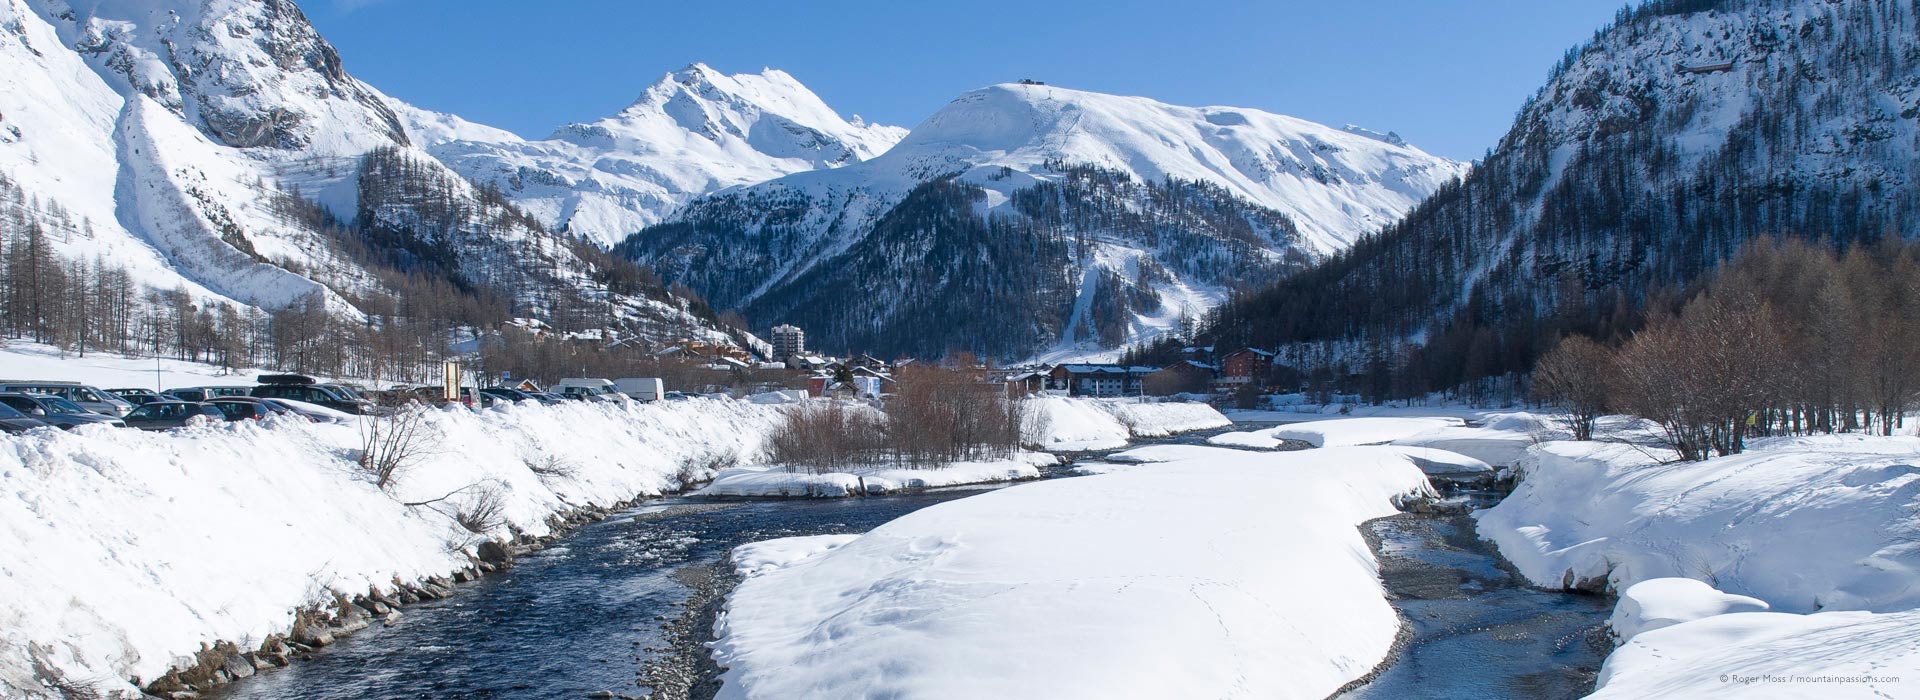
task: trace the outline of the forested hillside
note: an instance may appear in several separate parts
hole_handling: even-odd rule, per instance
[[[1645,304],[1695,280],[1746,241],[1773,233],[1834,245],[1920,233],[1920,194],[1912,170],[1920,145],[1920,8],[1908,0],[1868,0],[1840,3],[1805,0],[1672,0],[1631,9],[1556,66],[1547,85],[1521,109],[1511,130],[1462,182],[1444,187],[1400,222],[1302,275],[1219,310],[1206,325],[1210,343],[1275,347],[1302,364],[1392,375],[1367,380],[1378,392],[1417,393],[1523,369],[1562,333],[1574,331],[1608,337],[1632,330]]]
[[[765,286],[765,269],[807,252],[809,230],[782,217],[818,207],[802,193],[755,190],[701,200],[679,222],[648,229],[622,251],[665,250],[649,259],[663,275],[705,291],[719,306],[740,303],[749,318],[779,319],[806,327],[825,347],[930,357],[958,349],[1017,358],[1063,340],[1117,348],[1139,331],[1140,318],[1171,320],[1196,312],[1194,287],[1231,290],[1248,280],[1271,279],[1303,268],[1312,258],[1302,250],[1294,223],[1282,214],[1250,204],[1209,183],[1180,180],[1140,182],[1121,172],[1091,166],[1054,164],[1060,178],[1011,193],[1006,209],[986,212],[993,192],[950,175],[921,184],[882,214],[859,240],[805,269]]]

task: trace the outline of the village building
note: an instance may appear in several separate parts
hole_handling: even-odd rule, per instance
[[[1252,348],[1245,348],[1228,354],[1221,359],[1219,377],[1214,381],[1215,390],[1222,393],[1233,393],[1248,385],[1263,383],[1273,363],[1274,353]]]
[[[1143,394],[1144,378],[1158,368],[1127,366],[1112,364],[1066,364],[1055,367],[1049,375],[1049,388],[1066,390],[1073,396],[1103,397],[1136,396]]]
[[[770,341],[773,348],[773,358],[777,361],[785,361],[791,358],[805,354],[805,334],[803,330],[795,326],[783,324],[772,328]]]

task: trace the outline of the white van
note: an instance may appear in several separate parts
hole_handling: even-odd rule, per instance
[[[666,393],[663,380],[658,378],[622,378],[614,381],[616,391],[635,400],[648,402],[662,400]]]

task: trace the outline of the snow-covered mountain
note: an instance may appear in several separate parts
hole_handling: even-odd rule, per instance
[[[1447,187],[1400,222],[1340,261],[1222,309],[1217,340],[1223,344],[1350,344],[1401,338],[1426,344],[1423,372],[1441,388],[1485,374],[1525,369],[1536,352],[1569,331],[1607,336],[1632,328],[1637,307],[1659,291],[1690,285],[1749,240],[1768,235],[1796,236],[1839,247],[1885,236],[1920,237],[1920,7],[1903,0],[1660,0],[1626,12],[1588,44],[1570,51],[1489,156],[1457,187]]]
[[[688,200],[730,186],[758,183],[792,173],[850,165],[884,152],[907,133],[904,129],[843,118],[788,73],[769,68],[758,74],[726,75],[700,63],[664,75],[623,112],[603,120],[562,126],[545,140],[527,141],[505,132],[480,128],[445,115],[409,110],[403,112],[414,135],[436,156],[470,178],[494,184],[548,226],[610,246],[634,232],[658,222]]]
[[[805,172],[695,200],[667,223],[632,236],[621,250],[698,289],[718,307],[739,307],[756,323],[798,322],[832,348],[939,353],[952,346],[1018,357],[1054,347],[1057,353],[1097,352],[1158,334],[1224,300],[1232,287],[1267,281],[1342,249],[1385,224],[1464,171],[1466,165],[1424,153],[1395,137],[1352,127],[1338,129],[1250,109],[1172,106],[1154,101],[1033,84],[1001,84],[966,93],[926,120],[886,154],[843,168]],[[984,294],[1004,304],[976,308],[979,319],[952,319],[922,324],[942,299]],[[999,332],[1015,316],[1019,332]]]
[[[338,316],[358,317],[372,306],[388,308],[408,276],[433,275],[462,293],[499,300],[514,315],[544,318],[561,313],[560,306],[599,304],[596,324],[614,323],[664,336],[722,337],[697,306],[648,284],[627,284],[610,296],[606,279],[635,277],[610,267],[630,267],[522,215],[497,194],[473,186],[416,144],[505,134],[450,118],[440,119],[392,99],[346,73],[341,58],[289,0],[0,0],[0,185],[13,194],[2,203],[23,232],[29,223],[48,232],[58,258],[125,268],[136,284],[164,290],[183,288],[195,299],[273,311],[318,300]],[[384,180],[384,189],[371,191],[361,175],[403,162],[416,184]],[[425,266],[417,251],[429,249],[451,264]]]

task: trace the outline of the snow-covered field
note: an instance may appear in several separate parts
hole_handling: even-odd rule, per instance
[[[1196,402],[1153,402],[1134,399],[1103,399],[1058,397],[1050,396],[1033,399],[1037,433],[1028,437],[1030,443],[1048,451],[1065,452],[1104,450],[1122,448],[1135,437],[1160,437],[1173,434],[1229,426],[1232,422],[1210,405]]]
[[[729,401],[697,400],[659,404],[566,404],[559,406],[509,406],[476,413],[460,409],[427,412],[428,449],[385,493],[352,460],[361,446],[359,424],[318,424],[287,420],[209,425],[162,434],[120,429],[43,430],[0,441],[0,542],[7,542],[0,566],[0,697],[39,688],[32,671],[36,662],[102,689],[126,688],[128,678],[150,681],[217,639],[250,647],[289,628],[297,609],[325,602],[472,566],[469,554],[484,539],[550,532],[549,517],[586,506],[607,506],[674,488],[683,462],[722,452],[753,454],[784,409]],[[482,536],[461,528],[450,515],[490,491],[501,499],[501,524]],[[414,508],[402,504],[451,495],[447,500]]]
[[[1426,479],[1400,449],[1362,447],[1273,454],[1188,446],[1186,458],[1099,476],[1025,484],[926,508],[857,537],[776,540],[737,549],[736,564],[747,578],[733,594],[719,628],[715,657],[726,668],[722,698],[879,697],[917,698],[1320,698],[1372,669],[1388,652],[1399,628],[1357,524],[1395,512],[1395,498],[1428,490]]]
[[[1040,467],[1054,464],[1057,458],[1049,454],[1026,452],[1016,457],[1002,460],[959,462],[933,469],[877,467],[822,474],[763,465],[735,467],[721,471],[711,483],[695,494],[702,496],[749,497],[841,497],[867,493],[888,493],[912,489],[1017,481],[1041,477]]]
[[[1606,585],[1624,592],[1612,624],[1625,643],[1609,657],[1593,698],[1710,697],[1765,698],[1920,698],[1920,500],[1920,438],[1841,435],[1754,440],[1747,453],[1703,461],[1663,463],[1663,453],[1620,443],[1549,442],[1534,448],[1522,463],[1520,487],[1500,505],[1479,514],[1479,528],[1528,579],[1545,586]]]

